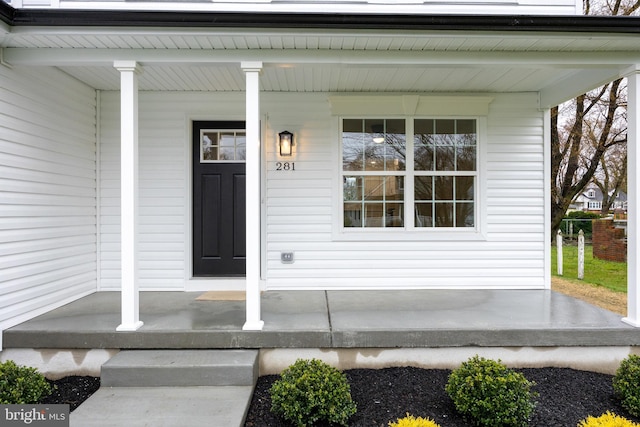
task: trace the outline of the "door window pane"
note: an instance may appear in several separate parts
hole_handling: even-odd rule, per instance
[[[201,162],[204,163],[224,161],[230,161],[241,162],[246,160],[246,135],[244,131],[240,131],[232,130],[228,131],[220,130],[201,130]]]

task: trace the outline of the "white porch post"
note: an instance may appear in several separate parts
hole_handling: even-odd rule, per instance
[[[137,236],[138,220],[138,91],[137,76],[139,69],[136,61],[114,61],[114,67],[120,72],[121,78],[121,277],[121,324],[117,327],[117,331],[134,331],[142,326],[143,322],[139,320],[139,308]]]
[[[626,76],[628,81],[627,108],[628,125],[627,134],[627,153],[628,157],[627,176],[628,183],[627,192],[628,196],[627,217],[627,245],[627,268],[628,272],[627,285],[627,316],[621,320],[635,327],[640,327],[640,291],[638,287],[638,281],[640,277],[639,252],[639,225],[640,216],[638,211],[640,196],[640,184],[639,180],[640,158],[638,151],[638,145],[640,141],[640,64],[636,64]]]
[[[262,330],[264,323],[261,319],[260,280],[260,225],[261,211],[260,188],[260,106],[259,75],[262,69],[262,62],[242,62],[241,66],[246,76],[246,214],[246,321],[243,327],[244,330]]]

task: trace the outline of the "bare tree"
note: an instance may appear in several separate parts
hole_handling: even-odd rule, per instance
[[[601,191],[603,195],[601,214],[606,214],[610,211],[615,200],[620,191],[626,186],[626,181],[627,159],[626,150],[620,150],[619,156],[614,155],[612,159],[605,161],[604,156],[601,160],[601,164],[602,178],[594,179],[593,181]]]
[[[620,120],[626,113],[626,86],[621,78],[611,83],[581,96],[561,106],[552,108],[551,113],[551,226],[552,236],[559,228],[562,220],[571,202],[595,176],[604,177],[608,174],[611,182],[613,164],[606,163],[613,148],[623,146],[626,159],[626,122],[622,126]],[[640,8],[640,0],[584,0],[584,14],[595,15],[636,15]],[[609,189],[602,194],[609,194]]]
[[[584,15],[623,15],[627,16],[634,15],[640,8],[640,2],[635,0],[584,0]]]

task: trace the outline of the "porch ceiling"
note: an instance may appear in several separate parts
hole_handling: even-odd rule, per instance
[[[319,92],[505,92],[540,91],[542,106],[551,106],[619,77],[627,68],[640,63],[640,46],[637,35],[624,34],[554,33],[473,33],[370,30],[328,31],[308,30],[229,30],[223,31],[147,29],[101,29],[30,28],[20,27],[3,36],[3,61],[13,65],[55,66],[90,86],[102,90],[120,90],[119,72],[112,67],[113,60],[137,60],[145,72],[139,77],[139,89],[147,91],[245,91],[244,76],[238,64],[242,61],[262,61],[265,67],[260,81],[262,91]]]

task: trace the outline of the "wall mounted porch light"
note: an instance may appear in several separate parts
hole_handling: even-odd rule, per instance
[[[285,131],[279,133],[279,152],[280,156],[287,156],[287,157],[292,155],[292,149],[295,144],[294,141],[294,135],[290,132],[285,130]]]

